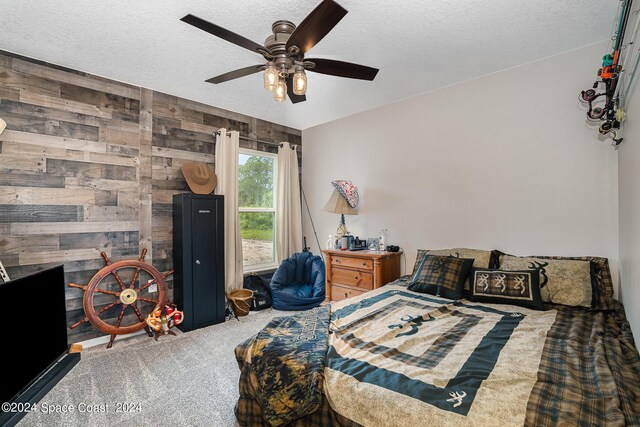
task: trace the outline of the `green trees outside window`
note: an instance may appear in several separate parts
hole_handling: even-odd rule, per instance
[[[265,155],[242,150],[239,159],[238,188],[241,236],[243,241],[244,263],[245,268],[251,268],[259,265],[267,267],[275,262],[274,238],[275,232],[275,201],[274,197],[275,169],[275,157]]]

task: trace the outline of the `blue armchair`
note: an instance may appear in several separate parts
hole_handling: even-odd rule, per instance
[[[326,295],[325,288],[325,265],[321,257],[315,256],[310,252],[301,252],[293,255],[282,262],[274,274],[270,284],[274,309],[291,311],[296,310],[307,310],[320,305],[324,300]]]

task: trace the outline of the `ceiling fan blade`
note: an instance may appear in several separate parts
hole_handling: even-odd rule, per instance
[[[264,64],[254,65],[247,67],[228,72],[218,76],[206,80],[206,82],[216,84],[222,83],[228,81],[249,75],[253,74],[260,71],[264,68]]]
[[[287,79],[287,93],[292,103],[295,104],[301,102],[306,101],[306,95],[297,95],[293,93],[293,83],[292,79]]]
[[[180,19],[182,21],[227,41],[257,53],[261,53],[261,51],[265,51],[265,48],[261,45],[228,30],[205,20],[190,14],[189,14]]]
[[[303,54],[308,51],[330,32],[348,12],[333,0],[324,0],[301,22],[293,32],[287,42],[286,47],[288,49],[292,46],[297,46]]]
[[[315,63],[315,67],[306,69],[309,71],[335,76],[372,81],[376,76],[379,70],[375,68],[341,61],[326,59],[305,59],[305,63],[307,61]]]

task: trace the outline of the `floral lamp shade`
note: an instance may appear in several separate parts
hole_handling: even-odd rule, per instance
[[[359,196],[357,187],[350,181],[346,180],[336,180],[331,183],[337,191],[342,195],[349,205],[350,207],[355,208],[359,201]]]

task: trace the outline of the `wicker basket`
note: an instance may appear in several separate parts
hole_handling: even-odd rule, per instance
[[[237,316],[244,316],[248,314],[250,310],[251,304],[250,302],[253,298],[253,291],[248,289],[235,289],[226,293],[227,297],[231,304],[233,309]]]

